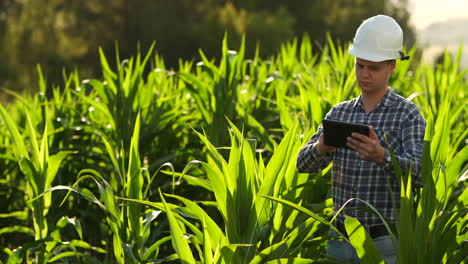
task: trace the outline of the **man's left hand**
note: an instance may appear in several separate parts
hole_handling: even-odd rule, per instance
[[[347,138],[347,146],[352,149],[358,152],[359,157],[363,160],[372,161],[378,164],[383,164],[385,156],[385,150],[380,144],[379,139],[372,126],[369,126],[369,137],[366,136],[359,133],[352,133],[352,136]]]

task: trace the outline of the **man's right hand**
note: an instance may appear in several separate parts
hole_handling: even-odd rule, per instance
[[[336,151],[336,147],[327,145],[324,142],[324,134],[322,133],[319,138],[319,140],[315,143],[314,147],[315,147],[319,155],[324,155],[327,153]]]

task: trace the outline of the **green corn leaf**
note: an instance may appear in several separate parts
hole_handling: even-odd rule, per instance
[[[37,139],[36,131],[33,124],[32,123],[29,112],[26,109],[25,114],[26,112],[27,124],[27,131],[28,131],[31,142],[32,148],[32,161],[35,166],[38,170],[42,171],[45,169],[44,166],[43,161],[44,163],[43,157],[41,156],[39,147]],[[46,132],[46,130],[43,131]]]
[[[84,169],[79,172],[77,182],[73,185],[75,186],[81,181],[87,179],[92,179],[96,184],[98,188],[100,195],[100,200],[94,200],[95,198],[92,201],[103,207],[102,208],[108,212],[109,212],[115,222],[116,221],[120,226],[120,212],[119,208],[115,204],[115,200],[114,193],[112,188],[106,180],[102,177],[100,173],[95,170],[91,169]],[[81,193],[80,194],[88,195],[84,198],[89,197],[89,192]],[[94,195],[91,196],[94,197]]]
[[[140,112],[136,119],[134,131],[130,147],[130,156],[127,174],[127,183],[125,187],[125,193],[127,198],[142,199],[143,197],[143,178],[140,158],[139,154],[139,150],[140,122]],[[140,216],[141,212],[141,208],[138,204],[134,204],[131,206],[127,207],[128,212],[129,230],[130,230],[132,239],[136,239],[140,235],[140,231],[142,227]]]
[[[181,78],[183,80],[187,83],[186,88],[190,91],[192,96],[194,96],[196,104],[197,104],[198,108],[202,115],[204,120],[208,123],[211,123],[213,110],[209,103],[209,99],[202,95],[201,90],[206,89],[204,85],[201,80],[192,74],[182,72],[178,74]]]
[[[180,209],[180,207],[178,207],[174,210],[178,212],[173,216],[181,223],[180,227],[183,232],[187,237],[194,247],[196,248],[200,255],[202,255],[202,250],[200,246],[203,242],[203,232],[200,230],[199,225],[197,225],[193,223],[188,220],[187,219],[184,214]],[[193,235],[188,233],[185,229],[190,229],[193,233]]]
[[[399,246],[400,244],[399,255],[400,261],[403,262],[403,259],[407,260],[411,262],[411,258],[415,261],[414,257],[415,257],[414,253],[417,240],[416,240],[414,228],[414,218],[412,188],[411,175],[409,175],[405,183],[404,177],[400,178],[401,182],[400,203],[399,222],[398,220]]]
[[[103,209],[107,208],[101,203],[99,199],[96,198],[92,192],[85,188],[79,188],[67,186],[57,185],[46,190],[42,193],[28,201],[28,202],[32,202],[41,197],[47,193],[52,192],[58,190],[67,190],[67,191],[76,193],[80,195],[84,198],[96,204]]]
[[[224,263],[228,264],[233,263],[242,263],[239,257],[240,256],[235,253],[240,249],[247,247],[252,247],[252,244],[229,244],[225,246],[224,246],[218,251],[220,255],[216,255],[213,257],[219,261],[216,263]]]
[[[138,240],[138,245],[139,247],[143,247],[150,235],[153,221],[159,216],[162,211],[160,210],[152,210],[146,214],[143,221],[144,225],[140,235],[140,237]]]
[[[44,189],[46,189],[50,188],[64,159],[70,154],[73,152],[71,151],[61,151],[49,157],[47,161],[47,169],[45,182]]]
[[[27,159],[23,158],[19,161],[20,168],[26,177],[28,185],[27,185],[29,189],[29,193],[32,197],[40,193],[43,187],[39,185],[40,178],[39,173],[36,169],[31,161]]]
[[[196,262],[190,249],[190,247],[180,227],[171,210],[168,206],[160,190],[160,197],[165,208],[165,211],[169,220],[172,237],[172,244],[174,249],[177,253],[180,259],[181,263],[186,264],[192,264],[196,263]]]
[[[64,258],[69,257],[77,256],[78,255],[77,253],[72,251],[67,251],[69,252],[63,252],[56,255],[47,261],[52,262],[57,261]]]
[[[277,259],[265,262],[265,264],[301,264],[316,263],[316,261],[314,260],[302,258],[280,258],[282,259]]]
[[[78,218],[75,217],[71,218],[64,216],[63,216],[57,221],[56,226],[58,228],[64,228],[67,224],[71,224],[74,228],[78,235],[79,235],[80,239],[84,239],[82,237],[82,229],[81,224]]]
[[[461,171],[462,167],[468,160],[468,146],[465,146],[462,150],[458,152],[456,156],[448,163],[446,173],[447,177],[448,177],[447,181],[450,186],[454,184],[457,181]]]
[[[10,227],[5,227],[0,229],[0,235],[17,232],[20,233],[22,233],[26,235],[34,236],[35,234],[34,230],[31,229],[31,228],[23,226],[8,226]]]
[[[0,103],[0,114],[2,117],[11,136],[14,143],[12,145],[14,149],[14,154],[19,161],[22,157],[23,158],[29,159],[29,155],[24,142],[23,138],[20,133],[17,126],[11,118],[10,116],[4,107]]]
[[[455,264],[466,263],[468,254],[468,247],[465,246],[458,250],[457,250],[451,254],[446,263],[447,264]]]
[[[104,181],[102,181],[103,184],[96,182],[97,185],[99,190],[100,195],[100,199],[104,205],[105,206],[105,210],[110,214],[111,218],[111,220],[120,231],[120,227],[121,229],[123,219],[120,218],[121,212],[120,207],[116,205],[116,202],[113,190],[112,189],[108,183]],[[116,231],[118,230],[113,230]]]
[[[151,254],[155,254],[156,255],[155,257],[156,259],[158,254],[159,248],[160,246],[168,241],[172,240],[171,239],[171,236],[167,236],[160,239],[154,243],[148,248],[143,257],[143,260],[147,260],[150,258]]]
[[[159,167],[149,179],[147,178],[148,183],[143,195],[143,197],[147,197],[148,193],[152,194],[152,190],[151,186],[157,174],[161,171],[161,172],[171,176],[174,177],[178,175],[182,178],[183,174],[180,174],[176,173],[174,167],[172,163],[168,162],[165,163]],[[171,170],[171,172],[160,170],[164,167],[169,167]],[[149,173],[150,172],[146,173],[149,174]]]
[[[123,246],[123,242],[118,234],[118,230],[114,230],[113,241],[113,249],[114,255],[118,263],[122,264],[126,264],[125,252],[124,251]]]
[[[281,241],[281,242],[274,244],[267,248],[263,250],[252,259],[253,260],[248,263],[251,264],[258,264],[263,263],[269,259],[270,255],[274,253],[276,251],[282,251],[286,249],[286,244],[285,246],[286,241]]]
[[[360,259],[363,264],[374,264],[378,263],[383,264],[382,257],[379,252],[371,237],[370,236],[358,220],[352,217],[347,216],[345,220],[345,227],[348,234],[350,242],[356,250],[357,253]]]
[[[123,179],[124,172],[123,168],[121,168],[118,161],[117,162],[116,154],[113,147],[108,140],[104,135],[101,135],[101,138],[107,151],[107,153],[111,161],[115,172],[119,177],[119,178],[122,183],[124,182],[124,177]]]
[[[102,49],[101,47],[99,50],[101,65],[105,74],[109,75],[112,79],[116,79],[117,77],[110,68],[109,64],[108,63],[105,55]]]
[[[174,173],[174,176],[181,176],[186,182],[193,186],[198,186],[203,188],[211,192],[213,192],[214,191],[210,181],[206,180],[207,179],[202,179],[198,177],[192,176],[186,174],[182,176],[182,174],[180,173]]]
[[[214,194],[218,203],[218,208],[223,217],[227,220],[228,210],[227,205],[228,197],[228,190],[227,185],[228,185],[225,173],[227,165],[225,161],[220,154],[216,149],[209,141],[206,137],[199,133],[195,132],[202,140],[206,145],[211,156],[214,164],[211,164],[203,162],[202,163],[203,168],[207,171],[207,175],[214,191]]]
[[[73,92],[76,95],[82,100],[90,105],[94,108],[96,112],[100,113],[102,116],[106,117],[106,121],[110,123],[111,127],[115,128],[116,126],[115,121],[110,110],[106,104],[100,101],[96,101],[94,98],[86,96],[86,95],[81,93]],[[105,89],[102,83],[98,81],[94,80],[89,81],[94,89],[94,90],[99,91],[98,92]],[[107,97],[103,91],[101,97],[104,97],[107,101]]]
[[[296,204],[286,200],[279,198],[264,195],[258,194],[257,193],[258,196],[266,198],[288,206],[294,208],[294,209],[299,211],[328,226],[328,227],[332,229],[340,235],[340,236],[345,237],[345,235],[340,232],[333,224],[317,214],[311,211],[304,207],[296,205]]]
[[[179,179],[176,181],[179,182],[183,179],[187,172],[191,169],[196,165],[201,164],[201,162],[197,160],[193,160],[186,164],[186,165],[183,170],[181,174],[179,174]],[[172,191],[174,194],[175,184],[176,186],[175,181],[176,183],[175,178],[176,174],[174,173],[172,173],[172,180],[173,178],[172,185]],[[174,170],[173,166],[172,169],[173,170]],[[172,167],[172,164],[171,165]]]
[[[309,218],[304,222],[296,226],[293,230],[289,232],[286,238],[288,247],[288,251],[291,256],[301,249],[303,245],[307,240],[311,238],[314,233],[317,232],[320,226],[320,222],[312,218]]]
[[[73,248],[80,248],[92,250],[98,253],[105,254],[107,254],[107,251],[101,248],[97,247],[91,245],[85,241],[81,240],[73,240],[69,242],[69,245]]]
[[[7,252],[9,256],[7,262],[5,263],[10,264],[19,264],[23,263],[23,257],[22,250],[18,249],[15,249],[15,250]]]
[[[340,213],[343,212],[344,208],[351,202],[355,200],[356,200],[366,205],[370,211],[371,212],[378,216],[383,223],[389,234],[393,240],[394,244],[396,241],[396,237],[393,231],[390,227],[390,224],[386,218],[371,204],[367,201],[359,198],[351,198],[346,201],[342,206],[335,214],[331,220],[330,222],[333,222]]]
[[[199,220],[204,222],[203,227],[209,230],[210,234],[211,241],[211,245],[220,245],[221,247],[229,243],[223,232],[212,218],[199,206],[194,202],[180,196],[174,195],[168,195],[166,196],[174,198],[179,200],[185,204],[186,208],[181,208],[182,212],[191,214]]]
[[[307,239],[311,238],[314,233],[318,230],[320,222],[313,218],[309,218],[303,223],[298,225],[289,232],[285,231],[286,237],[283,237],[280,242],[269,247],[263,251],[258,254],[255,258],[258,260],[266,261],[269,260],[295,256],[301,249]]]
[[[203,217],[202,221],[203,229],[203,244],[204,248],[203,251],[204,259],[205,263],[213,263],[213,255],[212,251],[213,251],[212,247],[211,242],[210,232],[205,222],[205,218]]]
[[[39,166],[41,175],[40,179],[37,180],[44,190],[44,188],[46,180],[46,175],[42,175],[46,173],[45,172],[47,164],[47,161],[49,157],[48,136],[47,127],[47,123],[46,123],[43,134],[42,136],[40,149],[39,154]]]
[[[4,213],[0,214],[0,218],[8,218],[12,217],[16,218],[20,220],[26,220],[28,216],[28,214],[26,210],[24,211],[16,211],[8,213]]]
[[[127,243],[123,243],[122,246],[125,258],[125,263],[138,263],[138,261],[135,256],[135,254],[133,250],[134,245],[129,244]]]
[[[292,182],[287,178],[297,174],[295,167],[295,158],[294,154],[297,153],[295,148],[299,148],[299,143],[295,140],[297,124],[296,122],[293,127],[289,130],[274,152],[274,153],[265,169],[262,185],[259,187],[258,194],[262,195],[266,195],[274,197],[278,197],[282,185],[287,190],[291,186],[287,186]],[[270,202],[264,199],[260,199],[255,202],[256,210],[258,218],[257,220],[259,226],[263,226],[270,218],[270,212],[265,210]],[[293,174],[287,174],[289,166],[289,171]]]

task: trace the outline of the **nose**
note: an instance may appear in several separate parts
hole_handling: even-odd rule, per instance
[[[362,68],[361,70],[360,68],[359,74],[362,79],[366,79],[370,78],[370,73],[368,69],[364,68]]]

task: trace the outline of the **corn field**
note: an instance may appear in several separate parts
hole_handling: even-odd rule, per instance
[[[39,66],[38,94],[17,94],[11,90],[2,90],[16,98],[15,102],[0,107],[0,263],[329,263],[325,253],[326,244],[335,214],[330,192],[330,166],[317,174],[300,174],[295,167],[298,151],[313,134],[324,116],[333,105],[359,95],[354,73],[354,58],[347,54],[345,46],[336,45],[331,39],[320,51],[313,50],[310,39],[306,37],[283,45],[277,55],[266,59],[258,57],[246,58],[244,43],[236,51],[228,49],[226,37],[222,45],[222,57],[211,61],[200,51],[201,62],[181,61],[177,71],[166,68],[163,58],[153,48],[130,59],[98,52],[103,75],[95,79],[81,79],[78,72],[64,73],[64,84],[52,88],[43,77]],[[398,249],[398,264],[468,263],[468,167],[467,70],[460,69],[461,48],[455,59],[446,54],[443,64],[431,66],[412,61],[399,63],[389,83],[397,93],[416,103],[427,122],[423,167],[423,188],[413,188],[410,177],[395,166],[401,185],[401,205],[396,226],[388,226]],[[369,236],[356,219],[348,218],[346,228],[359,230],[348,239],[356,249],[363,263],[384,263]]]

